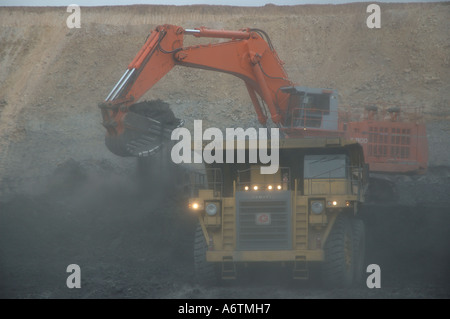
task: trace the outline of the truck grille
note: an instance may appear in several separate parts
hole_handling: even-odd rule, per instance
[[[237,250],[284,250],[291,249],[292,245],[291,236],[291,226],[290,192],[286,191],[281,191],[277,192],[236,192],[237,210]]]

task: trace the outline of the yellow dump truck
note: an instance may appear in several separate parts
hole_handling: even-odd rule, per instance
[[[320,266],[325,284],[333,286],[347,287],[362,280],[363,271],[365,236],[364,224],[358,217],[358,210],[364,201],[367,173],[362,147],[357,142],[336,138],[317,137],[297,139],[281,139],[279,145],[279,168],[275,174],[261,174],[261,163],[207,163],[204,175],[197,175],[192,184],[189,208],[199,217],[194,242],[194,257],[196,277],[201,284],[213,284],[219,280],[237,279],[241,270],[256,263],[274,263],[284,267],[291,267],[293,279],[308,279],[311,267]],[[247,157],[251,149],[248,142],[245,147]]]

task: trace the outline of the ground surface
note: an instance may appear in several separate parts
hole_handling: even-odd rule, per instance
[[[450,4],[382,4],[382,29],[370,31],[365,25],[366,7],[362,5],[275,7],[251,8],[145,6],[109,8],[82,8],[82,29],[66,28],[67,8],[0,8],[0,168],[0,297],[7,298],[450,298],[450,264],[450,161],[450,53]],[[209,289],[199,286],[193,280],[192,244],[196,221],[184,209],[184,199],[174,195],[177,182],[167,176],[156,176],[145,192],[140,189],[135,159],[115,157],[104,146],[104,133],[97,104],[103,100],[119,78],[154,26],[170,22],[188,28],[204,25],[213,28],[238,29],[244,27],[258,27],[269,33],[291,79],[307,86],[336,88],[340,93],[341,105],[353,105],[380,100],[407,107],[423,106],[430,147],[430,169],[427,175],[394,177],[400,189],[401,204],[377,203],[366,207],[363,214],[368,230],[366,264],[378,263],[382,270],[382,288],[375,290],[364,288],[328,290],[315,281],[296,284],[279,280],[272,269],[258,271],[250,282]],[[171,104],[174,112],[190,129],[194,119],[203,119],[205,127],[258,126],[243,84],[228,75],[190,69],[174,69],[146,95],[147,99],[161,98]],[[70,290],[66,287],[66,267],[73,263],[80,265],[82,272],[82,289]]]
[[[249,280],[224,286],[212,287],[199,286],[193,279],[193,235],[197,221],[182,207],[186,204],[182,199],[171,197],[166,190],[151,189],[150,194],[137,192],[131,180],[128,184],[111,184],[111,179],[97,176],[93,182],[74,161],[58,171],[51,187],[41,196],[18,195],[2,205],[0,220],[0,297],[9,298],[227,298],[235,299],[254,298],[450,298],[450,252],[448,248],[450,216],[446,207],[416,206],[372,205],[365,207],[363,217],[367,226],[366,265],[377,264],[381,267],[381,289],[369,289],[363,286],[350,289],[325,289],[317,279],[295,283],[287,279],[287,273],[275,267],[264,267],[255,271]],[[66,266],[77,263],[81,268],[82,288],[69,290],[66,286]]]

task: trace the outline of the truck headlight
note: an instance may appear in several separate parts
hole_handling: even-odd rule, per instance
[[[198,210],[200,207],[199,203],[195,202],[191,202],[193,203],[189,203],[189,208],[194,210]]]
[[[217,209],[218,211],[217,205],[213,203],[209,203],[208,205],[207,203],[205,210],[207,214],[207,215],[211,216],[215,216],[217,213]]]
[[[323,212],[324,208],[324,203],[321,201],[313,201],[311,204],[311,211],[315,214],[321,214]]]

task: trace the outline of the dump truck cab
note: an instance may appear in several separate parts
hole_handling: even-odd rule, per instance
[[[310,266],[322,264],[324,282],[337,286],[348,286],[361,279],[364,254],[364,224],[357,218],[360,205],[364,200],[366,185],[366,170],[362,148],[357,142],[345,140],[339,137],[329,138],[308,138],[279,140],[279,168],[275,174],[262,174],[260,163],[214,163],[206,166],[204,176],[193,185],[193,195],[189,200],[189,207],[198,217],[194,248],[196,277],[200,282],[211,283],[216,280],[236,279],[242,267],[250,266],[255,263],[275,263],[292,269],[292,277],[296,279],[308,279]],[[250,150],[247,145],[247,155]]]

